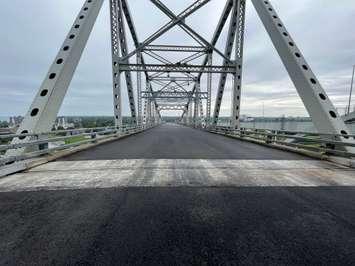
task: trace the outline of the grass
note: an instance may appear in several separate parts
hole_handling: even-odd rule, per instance
[[[65,140],[65,144],[71,144],[85,140],[86,140],[86,137],[84,136],[76,136],[72,137],[68,139]]]

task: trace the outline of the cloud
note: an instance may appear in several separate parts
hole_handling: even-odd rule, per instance
[[[40,0],[13,0],[3,2],[0,14],[0,21],[3,26],[2,42],[0,46],[0,115],[24,114],[36,93],[83,2],[67,0],[56,1]],[[273,5],[331,99],[337,108],[344,108],[347,103],[351,74],[351,67],[355,62],[355,35],[351,34],[355,16],[355,5],[353,0],[344,0],[337,4],[322,0],[306,0],[292,1],[272,0]],[[245,48],[242,99],[241,109],[244,114],[261,115],[263,102],[265,107],[265,114],[277,116],[281,114],[299,116],[308,115],[276,52],[253,7],[251,1],[247,2],[247,23],[245,37]],[[111,56],[108,0],[104,5],[62,106],[60,113],[67,115],[112,115]],[[130,0],[129,3],[141,42],[169,20],[161,11],[155,8],[149,0]],[[209,41],[224,5],[224,1],[214,0],[185,21]],[[161,38],[157,42],[194,43],[176,26],[172,32]],[[221,110],[221,115],[229,115],[230,109],[231,79],[227,84]],[[162,1],[175,12],[180,12],[193,1],[183,0],[181,1]],[[216,47],[223,52],[227,32],[225,28]],[[129,113],[127,95],[124,89],[123,95],[125,115]],[[219,77],[215,75],[213,86],[213,97],[215,97]],[[215,55],[214,64],[221,63],[220,59]],[[132,40],[128,38],[130,50],[132,47]],[[170,60],[177,60],[177,56],[172,56]],[[134,84],[136,79],[132,74]]]

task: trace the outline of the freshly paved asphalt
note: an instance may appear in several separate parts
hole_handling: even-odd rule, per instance
[[[300,187],[187,187],[139,187],[67,190],[53,190],[0,193],[0,265],[355,265],[355,186]],[[153,130],[167,133],[155,138],[151,131],[112,144],[112,154],[119,155],[127,146],[128,157],[135,157],[142,151],[141,157],[174,156],[186,159],[202,155],[217,158],[236,158],[270,159],[301,158],[294,154],[289,154],[239,142],[234,140],[206,133],[202,133],[186,128],[165,126]],[[67,158],[71,160],[83,158],[105,158],[103,153],[98,146],[92,156],[83,152]],[[187,153],[185,147],[198,147],[198,143],[205,146],[205,153],[201,147],[198,151]],[[173,147],[165,146],[169,153],[159,154],[164,148],[152,145],[162,143]],[[138,147],[143,143],[142,136],[147,136],[147,147]],[[232,151],[237,147],[244,147],[237,151]],[[50,170],[47,178],[52,178]]]
[[[252,265],[355,265],[355,187],[326,187],[312,188],[292,187],[188,188],[156,188],[134,188],[0,193],[0,265]]]
[[[226,137],[174,124],[165,124],[147,131],[118,141],[105,144],[96,147],[89,150],[83,151],[61,159],[62,160],[91,160],[124,159],[255,159],[259,160],[264,159],[289,160],[307,159],[309,158],[292,153],[274,149],[255,144]]]

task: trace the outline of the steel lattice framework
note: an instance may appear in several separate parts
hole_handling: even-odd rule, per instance
[[[333,134],[343,134],[337,139],[350,141],[346,135],[350,132],[339,115],[278,15],[268,0],[225,0],[225,5],[211,40],[207,40],[186,22],[187,18],[208,4],[212,0],[197,0],[177,15],[160,0],[147,0],[171,20],[144,40],[139,40],[129,5],[127,0],[108,0],[110,4],[114,111],[116,127],[122,127],[122,73],[125,79],[131,116],[136,124],[146,124],[160,119],[162,110],[182,110],[182,121],[197,126],[213,127],[217,125],[223,97],[228,77],[233,78],[230,122],[231,128],[236,129],[240,127],[240,108],[242,81],[245,18],[246,2],[250,1],[254,6],[305,106],[319,132]],[[103,3],[104,0],[86,0],[51,67],[17,133],[36,133],[49,131],[53,125],[74,73]],[[159,38],[174,27],[178,27],[195,41],[195,45],[167,44],[159,44]],[[229,21],[228,30],[223,53],[216,46],[223,30]],[[219,77],[214,109],[211,113],[213,74]],[[172,60],[166,56],[170,53],[179,54],[183,58]],[[127,34],[131,35],[134,47],[130,51],[127,39]],[[215,58],[221,59],[222,65],[213,64]],[[136,83],[133,83],[132,73],[136,73]],[[25,140],[17,139],[13,142],[20,142]],[[203,74],[206,82],[202,83]]]

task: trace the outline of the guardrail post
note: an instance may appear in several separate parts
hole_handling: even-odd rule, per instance
[[[91,136],[90,134],[92,140],[94,140],[91,142],[96,142],[97,134],[96,132],[91,132]]]
[[[272,144],[273,142],[273,131],[269,132],[267,130],[266,141],[264,141],[268,144]]]
[[[245,128],[240,128],[240,137],[243,138],[245,134]]]
[[[43,143],[38,145],[38,150],[45,150],[49,148],[49,143],[47,142],[48,143]],[[41,138],[38,136],[36,136],[36,139],[38,140]],[[47,136],[42,136],[42,138],[47,138]],[[34,151],[36,148],[33,148]]]
[[[38,147],[39,150],[45,150],[49,148],[49,144],[47,143],[42,143],[44,144],[39,144]]]

